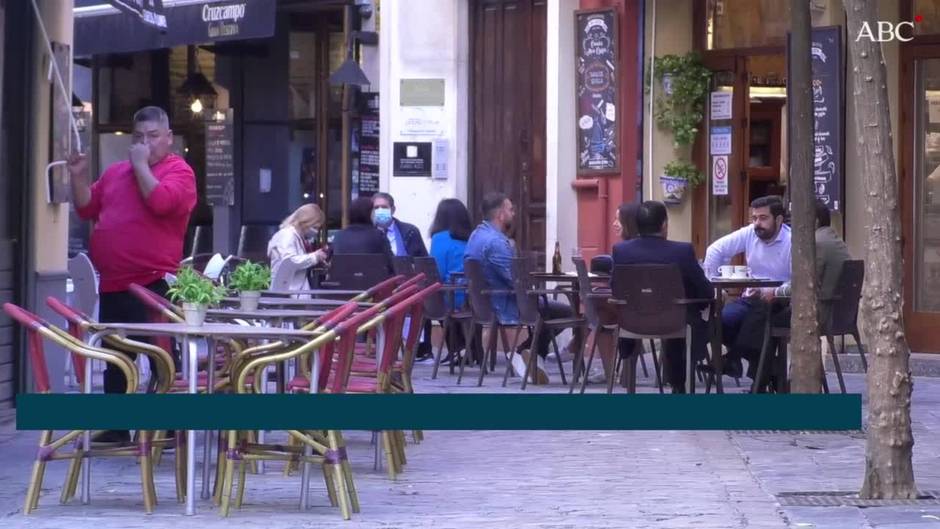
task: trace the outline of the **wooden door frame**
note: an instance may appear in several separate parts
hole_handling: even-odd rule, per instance
[[[899,190],[902,233],[902,249],[904,261],[903,278],[904,311],[903,313],[905,334],[912,349],[923,351],[930,349],[932,343],[933,352],[937,352],[940,346],[940,314],[934,313],[917,312],[913,311],[914,273],[914,249],[916,242],[914,236],[914,175],[916,164],[915,159],[914,100],[912,96],[904,97],[903,94],[914,94],[916,84],[914,65],[916,60],[933,58],[940,59],[940,44],[923,44],[907,43],[900,47],[901,62],[899,75],[900,87],[900,114],[898,122],[901,151],[900,156]]]
[[[747,56],[741,55],[720,54],[703,56],[703,64],[712,71],[733,71],[735,76],[732,109],[732,153],[729,157],[729,193],[731,197],[732,219],[732,227],[738,227],[747,220],[743,217],[747,178],[744,157],[749,140],[747,131],[749,126],[748,83]],[[711,219],[710,213],[711,179],[707,177],[705,183],[694,190],[692,198],[692,241],[698,255],[702,258],[709,243],[708,238]],[[710,117],[706,109],[693,149],[693,158],[707,176],[710,171],[710,144],[707,133]]]

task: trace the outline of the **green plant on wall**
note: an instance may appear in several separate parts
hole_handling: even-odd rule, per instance
[[[230,276],[228,285],[232,288],[240,292],[259,291],[269,288],[271,279],[270,267],[249,261],[241,264],[234,270]]]
[[[704,183],[704,176],[695,165],[685,161],[678,160],[674,160],[665,165],[663,169],[663,175],[670,176],[686,180],[690,186],[697,186]]]
[[[195,271],[192,267],[183,267],[177,274],[175,283],[168,289],[168,293],[174,302],[190,303],[201,305],[213,305],[219,303],[226,294],[225,288],[215,285],[211,280]]]
[[[672,132],[675,147],[688,146],[694,142],[700,124],[704,117],[704,110],[709,91],[712,72],[703,66],[697,53],[691,52],[683,56],[669,55],[654,58],[653,72],[657,81],[661,83],[668,75],[671,94],[667,94],[665,89],[659,90],[654,113],[657,125],[661,128]]]

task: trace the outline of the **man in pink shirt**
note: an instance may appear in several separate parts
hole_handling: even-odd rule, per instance
[[[182,257],[183,243],[191,212],[197,200],[193,170],[182,158],[170,152],[173,137],[165,110],[150,105],[136,112],[133,119],[133,142],[128,152],[128,160],[115,163],[106,169],[97,181],[90,185],[87,155],[76,153],[71,156],[68,166],[74,203],[79,217],[95,222],[90,245],[90,257],[100,275],[99,319],[104,322],[147,322],[147,310],[128,290],[132,283],[140,284],[161,295],[165,295],[168,287],[163,277],[168,273],[175,273]],[[126,381],[124,374],[108,365],[104,374],[105,393],[120,393],[125,391]],[[98,440],[119,441],[127,438],[127,432],[108,432]]]

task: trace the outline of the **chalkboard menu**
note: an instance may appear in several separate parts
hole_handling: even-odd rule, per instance
[[[358,196],[370,196],[379,191],[379,134],[380,130],[379,103],[379,93],[375,92],[361,94],[362,100],[362,105],[360,109],[361,120],[359,146],[360,150],[358,184]]]
[[[618,64],[617,16],[613,9],[583,10],[575,12],[576,32],[576,86],[577,110],[578,173],[607,172],[617,172],[620,166],[619,131],[617,124],[618,84],[617,80]]]
[[[843,199],[843,164],[844,156],[843,125],[844,121],[843,62],[841,31],[839,25],[828,27],[813,28],[811,37],[812,71],[812,90],[814,117],[814,181],[816,197],[828,205],[831,210],[837,211],[842,209]]]
[[[235,202],[234,176],[233,137],[232,110],[228,109],[220,119],[211,118],[205,122],[205,144],[206,198],[209,204],[215,206],[233,206]]]

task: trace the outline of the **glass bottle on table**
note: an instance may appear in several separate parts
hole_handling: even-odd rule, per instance
[[[562,259],[560,249],[560,243],[556,240],[555,246],[554,253],[552,261],[552,274],[561,274]]]

